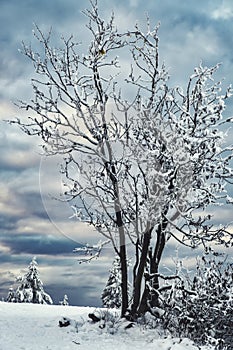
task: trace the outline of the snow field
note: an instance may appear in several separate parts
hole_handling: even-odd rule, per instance
[[[106,330],[99,327],[99,323],[94,324],[88,320],[88,313],[93,312],[95,308],[85,307],[50,305],[45,305],[22,303],[10,303],[0,302],[0,350],[71,350],[75,349],[86,350],[140,350],[145,347],[148,350],[199,350],[189,339],[161,338],[156,330],[148,330],[141,327],[136,327],[124,330],[124,322],[118,325],[118,331],[114,334],[109,334]],[[71,320],[71,326],[60,328],[58,325],[63,316]],[[210,347],[201,347],[202,350],[212,349]]]

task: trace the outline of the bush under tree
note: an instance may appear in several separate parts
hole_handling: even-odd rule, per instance
[[[177,277],[172,284],[166,283],[161,289],[161,305],[165,311],[162,315],[163,324],[165,328],[170,330],[173,335],[189,337],[200,344],[212,343],[216,349],[231,349],[233,342],[232,328],[233,320],[233,264],[216,258],[209,259],[205,256],[197,260],[196,270],[193,276],[182,273],[182,269],[179,269]]]

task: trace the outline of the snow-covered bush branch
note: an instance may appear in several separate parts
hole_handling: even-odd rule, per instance
[[[180,279],[175,281],[164,293],[162,292],[165,313],[162,315],[163,323],[172,333],[181,336],[188,336],[200,344],[209,343],[216,345],[216,349],[230,349],[232,344],[233,339],[231,330],[233,319],[233,268],[232,263],[228,263],[224,260],[210,259],[203,257],[197,260],[196,270],[193,276],[182,273],[182,268],[179,268],[179,275]]]

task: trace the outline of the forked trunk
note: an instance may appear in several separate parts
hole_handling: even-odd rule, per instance
[[[142,283],[143,275],[145,271],[145,268],[147,260],[149,247],[151,239],[151,235],[153,228],[154,227],[149,227],[146,231],[143,236],[142,249],[139,264],[137,271],[136,276],[134,283],[133,300],[133,302],[131,308],[131,316],[134,320],[138,315],[139,307],[141,300],[141,295]]]
[[[151,307],[155,307],[159,306],[159,296],[158,292],[159,286],[159,279],[158,274],[159,266],[164,248],[165,248],[165,233],[164,233],[168,223],[165,216],[161,224],[157,228],[156,232],[157,236],[157,239],[153,255],[151,251],[147,246],[147,254],[145,262],[146,263],[147,258],[150,263],[150,272],[145,274],[145,264],[144,268],[141,278],[144,274],[145,283],[144,290],[141,298],[137,305],[137,310],[133,309],[134,315],[142,315],[146,313]],[[140,296],[141,294],[141,283],[140,285]],[[143,247],[146,249],[146,246]]]
[[[165,248],[165,235],[164,231],[167,225],[167,220],[166,222],[164,221],[163,223],[158,226],[157,233],[157,240],[153,256],[151,262],[150,271],[151,275],[155,275],[151,278],[150,283],[151,289],[152,291],[150,299],[150,305],[151,307],[155,307],[159,306],[159,296],[158,292],[159,286],[159,279],[158,274],[159,270],[159,266],[164,248]]]

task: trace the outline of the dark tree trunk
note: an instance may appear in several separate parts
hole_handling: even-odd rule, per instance
[[[159,277],[155,274],[158,274],[159,266],[164,248],[165,248],[165,234],[164,232],[166,228],[168,223],[165,217],[164,218],[157,228],[156,235],[157,233],[157,238],[156,245],[154,250],[154,254],[152,254],[152,250],[148,250],[148,258],[150,262],[150,269],[149,274],[145,274],[145,285],[143,294],[141,300],[138,313],[140,314],[144,314],[151,308],[149,307],[154,307],[159,306],[159,301],[157,292],[159,288]],[[150,275],[155,275],[153,278],[150,278]],[[148,283],[151,287],[149,289]]]
[[[138,310],[138,315],[144,315],[148,310],[149,312],[149,302],[150,292],[147,284],[149,281],[149,279],[147,278],[145,278],[145,285],[143,294],[141,300]]]
[[[36,291],[37,290],[33,289],[33,296],[32,303],[37,303]]]
[[[143,315],[144,314],[148,311],[149,311],[149,303],[150,291],[148,285],[150,283],[150,279],[149,272],[151,271],[147,271],[147,272],[145,275],[144,273],[145,283],[144,291],[142,296],[140,305],[139,308],[139,312],[138,310],[139,315]],[[148,258],[149,262],[151,262],[152,256],[152,247],[150,247],[148,253]]]
[[[159,306],[158,294],[157,292],[159,288],[159,278],[157,274],[158,274],[159,270],[159,266],[161,259],[165,246],[165,230],[167,226],[168,222],[167,222],[166,218],[163,218],[162,223],[158,226],[157,231],[157,239],[155,248],[153,256],[151,260],[151,263],[150,272],[153,276],[154,273],[156,275],[151,279],[150,283],[152,288],[152,292],[154,290],[152,293],[150,303],[151,303],[151,307],[154,307]]]
[[[121,313],[121,317],[124,317],[127,311],[128,307],[128,278],[127,261],[126,248],[125,233],[123,224],[122,213],[120,205],[119,199],[118,196],[115,200],[116,221],[117,227],[118,225],[119,239],[120,248],[119,251],[120,262],[121,272],[121,290],[122,298]],[[117,185],[116,183],[116,187],[117,189]]]
[[[117,218],[117,222],[119,230],[120,244],[120,255],[119,253],[120,258],[121,274],[121,288],[122,298],[121,313],[121,317],[124,317],[127,311],[128,307],[128,279],[127,262],[126,249],[125,234],[123,226],[121,211],[116,213]]]
[[[134,320],[138,315],[138,310],[140,302],[141,294],[142,279],[144,273],[147,260],[149,247],[151,238],[151,234],[153,229],[153,227],[147,229],[143,236],[142,248],[141,253],[140,259],[136,276],[134,285],[133,298],[133,302],[131,308],[131,316]]]
[[[121,284],[122,300],[121,313],[121,317],[124,317],[128,309],[128,280],[127,269],[126,252],[125,245],[120,247],[120,253],[121,271],[122,280],[121,278]]]
[[[118,185],[116,175],[116,170],[114,165],[111,165],[109,170],[109,165],[107,162],[105,165],[108,173],[112,182],[114,191],[115,199],[115,208],[116,222],[118,229],[119,237],[119,241],[120,247],[119,252],[121,271],[121,290],[122,298],[121,313],[121,317],[124,317],[127,311],[128,307],[128,278],[127,261],[126,248],[125,233],[121,207],[120,202]]]

